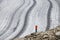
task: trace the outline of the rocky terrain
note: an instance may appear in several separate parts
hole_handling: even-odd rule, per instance
[[[17,38],[14,40],[60,40],[60,26],[57,26],[56,28],[48,30],[48,31],[43,32],[31,33],[31,34],[26,36],[23,38]]]

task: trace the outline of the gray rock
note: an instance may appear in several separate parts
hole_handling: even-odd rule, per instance
[[[57,27],[53,29],[51,29],[47,31],[43,32],[31,33],[31,34],[26,36],[22,39],[22,38],[16,40],[59,40],[60,40],[60,26]]]

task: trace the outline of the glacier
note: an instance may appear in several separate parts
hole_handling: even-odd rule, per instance
[[[58,0],[0,0],[0,40],[9,40],[14,39],[18,37],[18,38],[23,37],[31,33],[35,32],[34,26],[37,25],[38,27],[38,32],[44,31],[55,28],[56,26],[60,25],[60,1]]]

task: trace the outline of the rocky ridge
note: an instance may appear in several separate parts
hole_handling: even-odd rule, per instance
[[[43,32],[31,33],[31,34],[26,36],[23,38],[17,38],[13,40],[60,40],[60,26],[57,26],[56,28],[48,30],[48,31]]]

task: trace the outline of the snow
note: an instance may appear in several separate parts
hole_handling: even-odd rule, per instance
[[[0,0],[0,40],[8,40],[13,39],[17,37],[20,37],[18,38],[23,37],[31,33],[35,32],[34,27],[36,24],[38,27],[38,32],[45,31],[46,30],[47,22],[47,16],[50,5],[50,2],[47,0]],[[50,18],[51,22],[50,20],[51,24],[50,29],[51,29],[59,25],[59,20],[58,22],[59,18],[59,7],[58,2],[57,2],[54,0],[50,0],[52,4],[53,8],[52,6],[51,15],[51,20]]]

